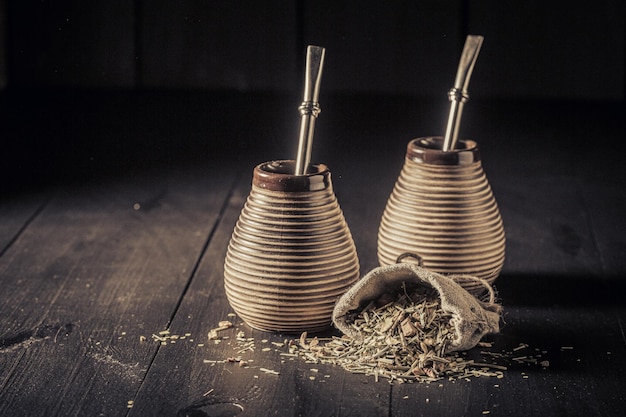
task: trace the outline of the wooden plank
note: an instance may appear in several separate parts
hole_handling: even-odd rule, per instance
[[[125,413],[128,401],[133,398],[156,352],[156,346],[150,342],[151,334],[167,328],[202,251],[212,232],[232,183],[232,171],[224,166],[220,173],[208,175],[206,171],[167,176],[154,173],[119,182],[114,181],[63,189],[0,259],[0,274],[3,284],[0,305],[0,347],[0,414],[31,415],[42,413],[49,415],[119,415]]]
[[[7,85],[7,77],[8,70],[6,61],[7,53],[7,19],[6,0],[0,0],[0,90],[4,90]]]
[[[602,268],[587,209],[579,185],[567,177],[523,178],[512,176],[507,178],[507,184],[515,184],[514,187],[498,187],[498,201],[502,214],[507,236],[507,256],[502,273],[531,274],[547,274],[592,275],[597,274]]]
[[[620,154],[589,145],[588,126],[601,126],[598,138],[622,137],[616,112],[588,114],[586,106],[566,115],[544,114],[552,106],[504,106],[500,111],[478,105],[468,127],[478,135],[490,177],[509,232],[508,264],[496,284],[505,309],[503,333],[493,338],[495,350],[511,350],[524,342],[546,354],[550,367],[513,363],[503,378],[391,386],[364,376],[282,355],[286,347],[273,345],[295,336],[254,332],[234,319],[236,327],[227,331],[228,339],[209,343],[206,333],[231,312],[223,292],[223,261],[228,240],[249,189],[253,164],[278,155],[289,144],[285,100],[264,100],[260,95],[188,100],[185,94],[176,97],[151,95],[145,99],[152,104],[136,118],[120,104],[104,137],[115,138],[138,135],[132,156],[116,152],[130,147],[114,144],[106,155],[122,155],[124,167],[133,167],[144,143],[164,148],[167,172],[124,177],[64,188],[19,235],[0,258],[0,414],[93,415],[101,414],[258,415],[478,415],[559,414],[624,415],[626,403],[621,378],[626,350],[624,337],[623,220],[624,198]],[[335,190],[356,242],[364,272],[375,266],[375,238],[382,209],[401,167],[407,140],[438,127],[435,106],[421,106],[408,99],[391,100],[328,97],[317,128],[315,159],[330,164]],[[184,174],[168,152],[180,146],[213,155],[204,170]],[[109,126],[109,110],[126,100],[122,95],[75,129],[77,138],[92,127],[91,120]],[[255,350],[237,353],[236,329],[254,339]],[[7,210],[11,231],[24,222],[25,213]],[[154,342],[150,335],[166,329],[180,338]],[[248,368],[220,361],[238,354],[250,362]],[[93,134],[93,149],[109,148],[102,134]],[[227,193],[237,172],[241,178],[231,198]],[[265,110],[241,120],[238,115],[259,107]],[[188,116],[215,109],[202,121]],[[279,375],[263,372],[260,367],[278,371]],[[113,169],[123,163],[111,158]],[[26,199],[17,203],[35,208]]]
[[[324,86],[326,91],[374,92],[436,96],[445,95],[452,82],[465,32],[482,33],[486,39],[472,84],[472,95],[485,97],[602,99],[619,100],[624,98],[624,33],[623,8],[620,0],[606,0],[589,5],[573,5],[565,1],[547,3],[535,1],[509,7],[496,2],[469,3],[457,0],[420,2],[398,1],[391,6],[375,3],[323,1],[299,6],[293,3],[271,1],[242,5],[237,3],[192,1],[173,7],[166,2],[95,2],[88,6],[66,1],[54,5],[31,1],[7,2],[7,83],[15,86],[132,87],[136,85],[158,88],[196,88],[287,91],[299,90],[303,51],[306,43],[320,43],[328,49]],[[523,26],[531,20],[532,31]]]
[[[26,193],[51,183],[85,181],[106,176],[116,177],[145,169],[160,169],[193,165],[209,166],[212,161],[235,161],[249,155],[275,155],[275,142],[285,137],[283,126],[287,123],[297,128],[298,116],[296,99],[286,111],[281,100],[266,94],[195,93],[182,91],[137,92],[113,91],[84,91],[68,94],[62,91],[43,92],[35,90],[1,96],[0,106],[7,111],[0,114],[0,121],[7,130],[3,151],[0,155],[0,190]],[[268,121],[272,124],[272,129],[267,128]],[[255,111],[262,107],[264,112]]]
[[[626,220],[624,216],[626,209],[626,196],[623,183],[614,177],[601,183],[593,182],[585,182],[581,185],[586,207],[589,213],[589,221],[592,226],[593,238],[596,242],[601,262],[601,271],[604,276],[621,278],[626,270],[626,263],[624,259],[624,253],[626,253]]]
[[[19,195],[5,194],[0,200],[0,258],[13,241],[44,206],[47,200],[46,193],[39,193],[36,195]]]
[[[201,88],[267,91],[290,91],[295,85],[295,71],[297,60],[304,59],[304,48],[301,53],[295,56],[296,28],[294,3],[290,2],[268,1],[243,4],[232,2],[188,1],[174,5],[167,1],[142,2],[141,12],[142,16],[141,47],[142,52],[141,77],[144,86],[154,88]]]
[[[462,14],[461,2],[455,0],[418,2],[397,1],[391,6],[384,3],[351,1],[337,2],[321,1],[302,3],[302,42],[322,45],[328,49],[323,83],[325,91],[384,93],[391,94],[444,97],[452,85],[458,61],[460,33]]]
[[[66,1],[51,4],[35,1],[22,1],[20,2],[7,2],[9,83],[15,87],[51,86],[62,87],[130,87],[134,84],[135,59],[134,40],[134,10],[132,2],[120,1],[86,3]]]
[[[386,383],[376,384],[360,376],[347,374],[338,368],[307,363],[281,354],[288,353],[287,347],[274,345],[299,336],[256,331],[241,323],[239,319],[227,316],[232,312],[226,300],[223,285],[223,263],[229,239],[242,206],[249,191],[249,178],[244,178],[234,195],[196,274],[172,324],[172,330],[179,334],[192,333],[194,343],[179,343],[161,346],[134,403],[131,415],[148,415],[202,412],[211,415],[225,409],[252,415],[344,415],[375,416],[387,414],[389,387]],[[235,327],[219,334],[229,337],[217,343],[207,340],[207,333],[221,320],[233,320]],[[239,331],[252,340],[256,349],[239,352],[235,338]],[[236,363],[223,363],[227,358],[239,356],[248,362],[249,367],[241,367]],[[279,372],[279,376],[264,372],[261,368]]]
[[[509,5],[496,1],[468,2],[469,32],[483,34],[485,38],[471,89],[477,96],[496,96],[500,97],[617,100],[624,100],[624,60],[626,24],[624,18],[623,2],[616,0],[605,0],[589,4],[573,4],[565,0],[548,2],[537,0]]]
[[[616,313],[614,305],[619,305],[619,289],[612,299],[605,298],[607,291],[595,291],[586,304],[570,298],[574,294],[585,294],[584,289],[598,282],[591,276],[572,288],[561,288],[576,282],[566,278],[512,276],[503,278],[501,295],[507,304],[504,329],[501,335],[493,337],[496,352],[509,352],[508,369],[503,379],[490,378],[428,384],[394,385],[373,382],[372,378],[349,374],[336,367],[308,364],[281,355],[286,349],[272,345],[290,337],[253,331],[235,320],[235,328],[224,332],[229,337],[216,344],[206,339],[206,333],[222,319],[233,319],[223,293],[222,280],[222,264],[229,236],[247,192],[247,180],[243,179],[208,250],[172,325],[175,334],[191,333],[195,342],[162,345],[135,401],[131,415],[152,414],[242,412],[249,415],[265,415],[276,413],[283,415],[447,415],[451,410],[459,414],[489,414],[516,415],[520,410],[531,415],[542,411],[554,414],[566,412],[572,404],[584,411],[617,416],[624,412],[623,393],[613,382],[618,379],[625,347]],[[527,350],[552,364],[548,367],[511,361],[512,353],[522,343],[530,343]],[[239,353],[233,338],[239,330],[254,340],[255,350]],[[243,368],[234,363],[222,362],[238,355],[248,361],[251,366]],[[260,367],[281,372],[277,375],[261,372]],[[551,308],[549,301],[562,303],[560,309]],[[554,297],[555,293],[564,289],[566,297]],[[531,291],[518,291],[522,287],[535,289]],[[331,375],[322,381],[319,376]],[[386,404],[390,390],[391,402]]]
[[[617,246],[624,226],[618,211],[609,207],[615,202],[614,206],[619,207],[622,199],[619,189],[624,180],[620,153],[608,152],[600,146],[589,146],[589,126],[596,126],[594,136],[606,141],[609,148],[624,135],[624,128],[616,122],[623,111],[623,106],[612,104],[549,102],[532,106],[523,103],[505,102],[498,107],[479,100],[468,107],[465,132],[479,143],[486,173],[501,209],[507,235],[507,256],[504,272],[516,274],[540,273],[547,274],[602,275],[602,258],[609,256],[619,257],[619,251],[611,251],[612,244],[597,242],[611,225],[615,225],[612,240]]]

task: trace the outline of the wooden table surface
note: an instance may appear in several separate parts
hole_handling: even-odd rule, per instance
[[[111,416],[128,415],[217,416],[519,416],[622,416],[626,413],[625,265],[626,239],[626,196],[622,153],[616,149],[625,136],[623,103],[514,102],[478,100],[467,107],[462,132],[481,145],[485,170],[501,210],[507,234],[507,259],[496,286],[504,311],[501,334],[487,337],[507,368],[502,378],[486,377],[401,385],[288,356],[283,342],[298,336],[254,331],[232,315],[223,288],[223,261],[230,236],[249,190],[253,165],[269,160],[293,157],[297,130],[297,97],[236,93],[57,92],[6,94],[2,97],[2,191],[0,203],[0,416]],[[406,143],[414,137],[438,134],[444,126],[447,102],[404,97],[340,96],[322,98],[322,112],[317,124],[313,159],[330,165],[335,191],[356,243],[363,274],[376,266],[376,236],[382,210],[403,162]],[[235,322],[219,343],[206,337],[221,319]],[[246,368],[226,359],[238,356],[249,362]]]

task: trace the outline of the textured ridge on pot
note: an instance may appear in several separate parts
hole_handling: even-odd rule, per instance
[[[468,274],[483,278],[492,284],[501,272],[505,257],[505,232],[497,204],[482,167],[477,143],[469,140],[460,141],[454,150],[446,152],[441,150],[443,137],[427,137],[413,140],[408,144],[405,162],[384,210],[378,234],[378,260],[381,265],[395,264],[401,255],[408,254],[417,255],[424,267],[443,274]],[[481,285],[471,284],[466,288],[473,292],[483,291]]]
[[[332,188],[330,172],[324,164],[314,165],[307,175],[293,175],[294,161],[273,161],[255,166],[251,191],[243,208],[230,240],[224,265],[225,291],[231,307],[251,327],[266,331],[295,332],[324,330],[330,326],[332,310],[336,301],[359,277],[359,263],[354,242]]]

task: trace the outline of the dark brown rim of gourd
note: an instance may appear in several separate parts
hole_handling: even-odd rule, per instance
[[[253,175],[253,185],[265,189],[274,191],[295,192],[300,192],[317,191],[327,189],[331,183],[330,172],[328,168],[325,164],[310,164],[306,174],[302,175],[294,175],[296,162],[293,160],[276,160],[260,164],[255,167]]]
[[[458,140],[455,149],[448,151],[443,151],[442,149],[444,138],[441,136],[432,136],[413,139],[407,144],[407,158],[417,162],[436,165],[448,165],[452,166],[459,165],[469,165],[474,163],[480,161],[480,154],[478,146],[476,142],[472,140]]]

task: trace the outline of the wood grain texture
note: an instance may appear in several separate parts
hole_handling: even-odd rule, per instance
[[[626,252],[623,241],[623,234],[626,229],[626,220],[622,214],[626,212],[623,184],[600,184],[594,182],[581,184],[581,191],[586,209],[589,214],[589,221],[593,230],[593,236],[601,264],[602,274],[608,276],[621,276],[626,268],[622,254]]]
[[[328,48],[324,78],[324,90],[336,92],[359,92],[403,94],[432,97],[445,94],[452,85],[458,60],[457,52],[458,40],[466,35],[460,33],[463,20],[461,2],[456,0],[416,2],[406,1],[396,1],[392,4],[353,1],[337,2],[324,0],[302,3],[302,36],[305,43],[319,44]],[[449,68],[449,76],[445,76],[445,68]]]
[[[135,51],[134,10],[132,2],[121,1],[84,3],[68,1],[63,1],[52,4],[34,1],[7,2],[7,25],[8,85],[15,87],[128,88],[133,86],[135,79]]]
[[[0,84],[12,88],[52,87],[133,89],[137,88],[293,92],[299,89],[306,44],[318,44],[327,48],[328,56],[324,78],[324,92],[400,94],[422,97],[443,97],[452,84],[464,39],[469,34],[485,35],[485,41],[474,74],[470,93],[472,97],[607,100],[623,100],[625,92],[625,35],[624,6],[620,0],[602,0],[589,4],[573,4],[565,0],[546,2],[535,0],[509,6],[496,1],[473,3],[461,0],[420,1],[396,0],[390,3],[349,1],[284,2],[273,0],[254,2],[204,1],[196,0],[173,4],[167,1],[93,1],[88,6],[79,2],[57,1],[54,5],[34,0],[0,2],[0,19],[6,16],[6,39],[0,41],[6,52],[6,71],[0,65]]]
[[[7,52],[7,41],[6,37],[7,33],[7,21],[6,0],[2,0],[0,3],[0,57],[2,57],[0,64],[0,89],[4,90],[7,86],[8,72],[8,67],[6,62]]]
[[[30,179],[20,183],[20,164],[5,166],[19,192],[0,196],[0,241],[5,246],[0,256],[0,415],[239,415],[388,416],[487,415],[588,415],[623,416],[626,412],[623,377],[626,357],[623,248],[625,232],[622,155],[596,146],[596,138],[624,138],[623,106],[607,103],[494,102],[477,101],[467,110],[466,136],[479,142],[486,172],[499,205],[508,237],[507,261],[495,287],[505,310],[501,334],[488,337],[494,351],[505,353],[503,377],[399,385],[286,355],[283,341],[293,336],[252,330],[233,316],[224,291],[223,268],[227,245],[249,192],[253,165],[285,155],[298,121],[284,116],[294,108],[286,96],[162,94],[130,95],[76,95],[73,104],[53,105],[55,95],[6,107],[4,127],[23,125],[19,138],[46,137],[64,132],[75,138],[43,172],[65,171],[46,188],[32,187]],[[437,103],[397,97],[329,96],[319,123],[314,161],[329,164],[336,194],[355,241],[363,274],[376,266],[376,234],[385,204],[402,164],[408,140],[441,128]],[[234,327],[219,333],[226,338],[217,343],[206,335],[222,320],[233,320]],[[510,359],[537,355],[547,366]],[[243,331],[244,343],[254,342],[254,350],[242,349],[236,332]],[[99,168],[88,166],[83,157],[97,155]],[[165,330],[178,339],[162,336],[164,344],[151,336]],[[482,348],[468,352],[468,357],[483,360]],[[226,359],[239,356],[248,362],[247,368]],[[72,114],[82,118],[72,125]]]
[[[6,193],[0,201],[0,254],[4,253],[10,246],[14,240],[18,238],[21,232],[27,227],[29,223],[46,204],[48,197],[45,193],[34,195],[14,195],[10,193]]]
[[[203,248],[219,216],[231,182],[226,174],[212,181],[186,176],[175,178],[150,176],[121,184],[99,184],[85,189],[63,189],[2,257],[2,277],[11,277],[2,290],[2,384],[0,413],[65,415],[74,414],[122,413],[140,385],[156,351],[151,343],[141,343],[140,337],[167,328]]]
[[[599,273],[602,269],[598,250],[579,185],[569,178],[558,178],[524,179],[512,176],[511,181],[515,182],[516,186],[500,190],[499,198],[504,202],[500,205],[507,235],[507,245],[510,255],[505,262],[503,271],[532,274],[537,273],[586,275]]]
[[[295,87],[297,62],[304,59],[305,45],[300,52],[296,48],[296,36],[297,26],[294,3],[273,1],[251,2],[246,3],[222,1],[208,3],[203,1],[189,1],[174,5],[167,1],[142,2],[140,12],[142,16],[141,40],[142,60],[142,85],[151,88],[188,88],[269,91],[289,91]]]
[[[620,1],[608,0],[592,4],[572,4],[566,1],[545,2],[531,1],[508,8],[498,1],[471,3],[468,8],[468,26],[470,32],[483,34],[485,39],[472,89],[477,95],[491,96],[495,92],[494,88],[508,84],[509,94],[521,98],[536,97],[570,99],[624,99],[624,54],[625,48],[624,5]],[[598,66],[604,68],[602,76],[595,70]],[[497,94],[502,96],[504,90]]]

